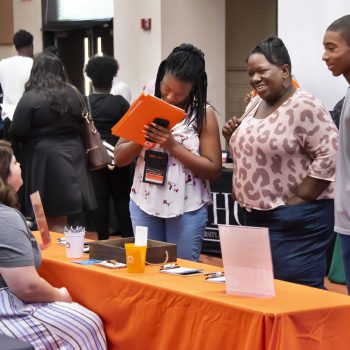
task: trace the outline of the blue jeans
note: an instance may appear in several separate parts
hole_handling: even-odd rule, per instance
[[[339,234],[340,240],[341,238],[342,258],[343,256],[344,269],[348,293],[350,296],[350,237],[349,235]]]
[[[334,234],[334,204],[333,200],[324,199],[298,205],[282,206],[266,211],[254,210],[250,212],[245,211],[244,218],[244,224],[248,226],[268,227],[275,278],[287,281],[324,289],[324,278],[326,273],[327,261],[327,250]]]
[[[177,256],[180,258],[189,260],[198,261],[200,255],[204,233],[207,221],[207,207],[204,206],[195,211],[187,212],[180,216],[169,218],[163,218],[150,215],[143,211],[136,205],[134,201],[130,200],[130,214],[134,232],[136,226],[144,226],[148,227],[148,238],[154,240],[163,241],[176,244],[177,246]]]

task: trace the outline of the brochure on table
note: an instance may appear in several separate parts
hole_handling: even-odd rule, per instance
[[[273,269],[268,228],[262,228],[227,225],[219,225],[219,229],[221,249],[226,283],[226,290],[227,294],[261,297],[273,297],[275,293],[273,273]]]
[[[43,250],[47,248],[48,248],[51,243],[51,238],[46,218],[39,191],[36,191],[30,195],[30,197],[37,225],[41,235],[42,242],[39,247]]]

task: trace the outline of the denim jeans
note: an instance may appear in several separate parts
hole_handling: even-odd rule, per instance
[[[207,207],[204,206],[194,211],[184,213],[184,214],[176,217],[168,218],[163,218],[150,215],[141,210],[135,203],[134,201],[130,200],[130,212],[134,233],[136,226],[144,226],[148,227],[148,238],[154,240],[163,241],[177,244],[177,256],[180,258],[189,260],[198,261],[200,255],[204,233],[207,221]]]
[[[341,246],[343,261],[344,265],[344,269],[348,293],[350,296],[350,235],[339,234],[339,236],[341,240]]]
[[[269,227],[269,233],[275,278],[287,281],[320,288],[324,288],[324,278],[326,273],[327,261],[327,250],[330,242],[334,234],[334,204],[333,200],[324,199],[297,205],[281,206],[269,211],[253,210],[250,212],[245,211],[244,218],[244,224],[248,226]]]

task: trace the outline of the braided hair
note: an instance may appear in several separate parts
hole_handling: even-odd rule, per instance
[[[205,63],[204,54],[202,51],[191,44],[186,44],[184,43],[174,49],[166,59],[162,61],[158,69],[155,85],[155,96],[161,99],[160,86],[165,74],[170,74],[179,80],[185,82],[193,83],[192,91],[190,92],[188,105],[186,109],[193,117],[188,123],[192,123],[194,120],[199,134],[201,130],[206,117],[207,91],[207,75],[205,69]]]

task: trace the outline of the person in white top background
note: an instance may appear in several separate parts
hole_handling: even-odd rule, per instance
[[[118,72],[120,67],[118,61],[117,63],[117,72],[114,78],[113,78],[111,91],[109,92],[113,95],[120,95],[126,99],[129,103],[130,105],[132,98],[131,89],[128,87],[126,83],[120,80],[117,76]]]
[[[3,92],[3,104],[16,105],[23,94],[26,82],[28,81],[33,63],[33,35],[25,30],[22,29],[15,33],[13,38],[13,42],[18,53],[18,55],[3,59],[0,62],[0,82]]]

